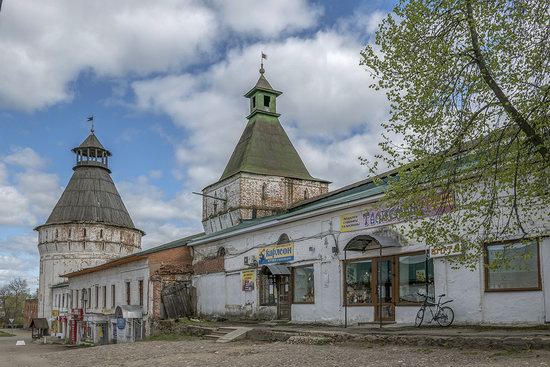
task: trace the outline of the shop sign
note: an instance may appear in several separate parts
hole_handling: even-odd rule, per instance
[[[59,310],[52,310],[51,312],[51,316],[54,317],[58,317],[59,315]]]
[[[459,255],[463,253],[462,245],[460,244],[449,244],[451,245],[446,245],[442,247],[432,248],[429,249],[430,256],[431,258],[435,258],[451,256]]]
[[[283,244],[268,246],[259,249],[259,264],[262,265],[273,263],[285,262],[294,261],[294,243],[286,243],[288,244]]]
[[[123,318],[118,318],[117,321],[117,328],[121,330],[125,329],[126,324],[126,320]]]
[[[242,291],[248,292],[254,290],[255,278],[255,271],[243,271],[241,275],[242,277]]]
[[[398,207],[393,208],[389,208],[373,209],[344,214],[340,216],[340,232],[349,232],[391,224],[399,221],[399,214],[402,208]]]

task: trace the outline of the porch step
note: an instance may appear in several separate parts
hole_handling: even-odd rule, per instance
[[[240,339],[245,337],[248,331],[252,330],[252,328],[242,327],[220,327],[210,333],[212,334],[205,335],[205,338],[221,343],[225,343]]]

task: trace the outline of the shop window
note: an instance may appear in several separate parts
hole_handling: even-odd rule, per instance
[[[260,306],[272,306],[276,305],[276,277],[271,274],[260,274]]]
[[[346,289],[347,305],[358,304],[372,304],[372,261],[368,261],[349,263],[346,264],[346,284],[347,290]]]
[[[426,262],[426,254],[422,254],[407,256],[400,256],[398,260],[399,264],[398,275],[399,273],[399,302],[421,302],[425,299],[419,294],[426,294],[426,288],[429,296],[434,296],[434,280],[433,259],[429,258]]]
[[[293,269],[294,281],[294,290],[293,303],[314,303],[314,269],[313,264],[309,266],[297,267]]]
[[[540,280],[539,251],[537,240],[532,240],[527,242],[492,243],[486,246],[486,261],[485,282],[487,291],[541,290]]]

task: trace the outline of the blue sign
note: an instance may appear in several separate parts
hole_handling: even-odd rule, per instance
[[[126,321],[124,318],[117,318],[117,328],[121,330],[124,329],[125,329]]]
[[[286,244],[275,245],[264,247],[259,250],[259,264],[261,265],[273,263],[286,262],[290,262],[294,260],[294,243],[288,243]]]

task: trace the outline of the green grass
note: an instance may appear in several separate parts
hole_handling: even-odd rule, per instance
[[[0,330],[0,337],[7,337],[14,336],[14,335]]]

